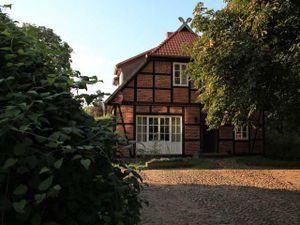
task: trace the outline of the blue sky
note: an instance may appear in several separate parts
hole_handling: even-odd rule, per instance
[[[13,19],[21,23],[26,22],[51,28],[65,41],[74,49],[73,60],[73,68],[78,70],[87,75],[96,75],[105,82],[89,88],[89,93],[92,93],[99,89],[108,93],[112,93],[115,88],[112,84],[113,75],[115,64],[150,48],[157,46],[164,38],[166,31],[174,31],[181,25],[177,18],[180,16],[184,18],[192,17],[192,13],[194,8],[199,1],[193,0],[82,0],[0,0],[0,4],[13,4],[12,10],[8,12]],[[221,8],[223,4],[223,0],[202,0],[208,8],[212,8],[216,9]]]

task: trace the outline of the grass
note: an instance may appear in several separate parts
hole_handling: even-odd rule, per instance
[[[189,162],[191,166],[191,168],[198,169],[217,169],[221,167],[217,164],[217,162],[216,161],[209,159],[205,159],[191,158],[189,161]]]
[[[157,158],[149,160],[149,162],[175,162],[184,161],[188,162],[190,166],[189,166],[185,168],[200,169],[215,169],[220,168],[216,162],[210,159],[202,159],[192,158],[172,157],[170,158]],[[138,161],[131,162],[125,165],[128,167],[137,170],[142,170],[147,169],[146,162],[147,161],[136,160]]]
[[[244,157],[236,157],[235,159],[237,163],[242,164],[249,166],[259,167],[266,168],[300,168],[300,161],[291,161],[285,160],[271,159],[266,157],[260,156],[246,156]]]

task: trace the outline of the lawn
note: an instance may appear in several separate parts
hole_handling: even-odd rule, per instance
[[[139,160],[131,162],[126,164],[127,167],[132,168],[137,170],[141,170],[148,169],[147,164],[147,162],[176,162],[183,161],[188,163],[189,164],[187,167],[187,168],[194,169],[215,169],[220,168],[220,167],[217,162],[212,159],[200,158],[194,158],[186,157],[187,158],[180,157],[172,158],[174,157],[170,158],[158,158],[152,159],[148,161],[144,160]]]
[[[238,164],[243,164],[252,167],[271,168],[300,168],[300,161],[282,160],[277,159],[273,159],[261,156],[244,156],[242,157],[235,157],[235,159]]]
[[[176,162],[183,161],[188,163],[188,166],[184,166],[184,168],[195,169],[236,169],[265,168],[267,169],[276,168],[280,169],[285,168],[300,168],[300,161],[292,161],[273,159],[268,158],[261,156],[235,156],[237,157],[219,158],[218,159],[212,158],[197,158],[185,157],[155,158],[147,160],[143,159],[137,159],[133,161],[124,164],[129,168],[137,170],[143,170],[148,169],[147,162]]]

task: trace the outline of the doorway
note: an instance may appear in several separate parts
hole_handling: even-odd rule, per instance
[[[204,152],[207,153],[211,153],[216,152],[216,130],[212,129],[214,130],[208,130],[208,128],[206,125],[204,128],[204,143],[203,148],[204,146]]]

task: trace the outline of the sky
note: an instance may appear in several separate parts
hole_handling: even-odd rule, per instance
[[[180,16],[184,18],[192,17],[193,10],[199,1],[195,0],[0,0],[0,5],[5,4],[13,4],[12,10],[7,11],[13,20],[19,21],[20,24],[26,22],[50,28],[72,47],[74,51],[72,55],[72,65],[74,69],[78,70],[85,75],[97,75],[99,79],[104,82],[89,87],[88,93],[94,93],[97,89],[107,93],[112,93],[116,87],[112,85],[112,80],[114,76],[114,68],[117,63],[158,45],[164,40],[165,33],[169,31],[175,31],[182,24],[177,20]],[[224,4],[222,0],[202,0],[207,8],[220,9]]]

